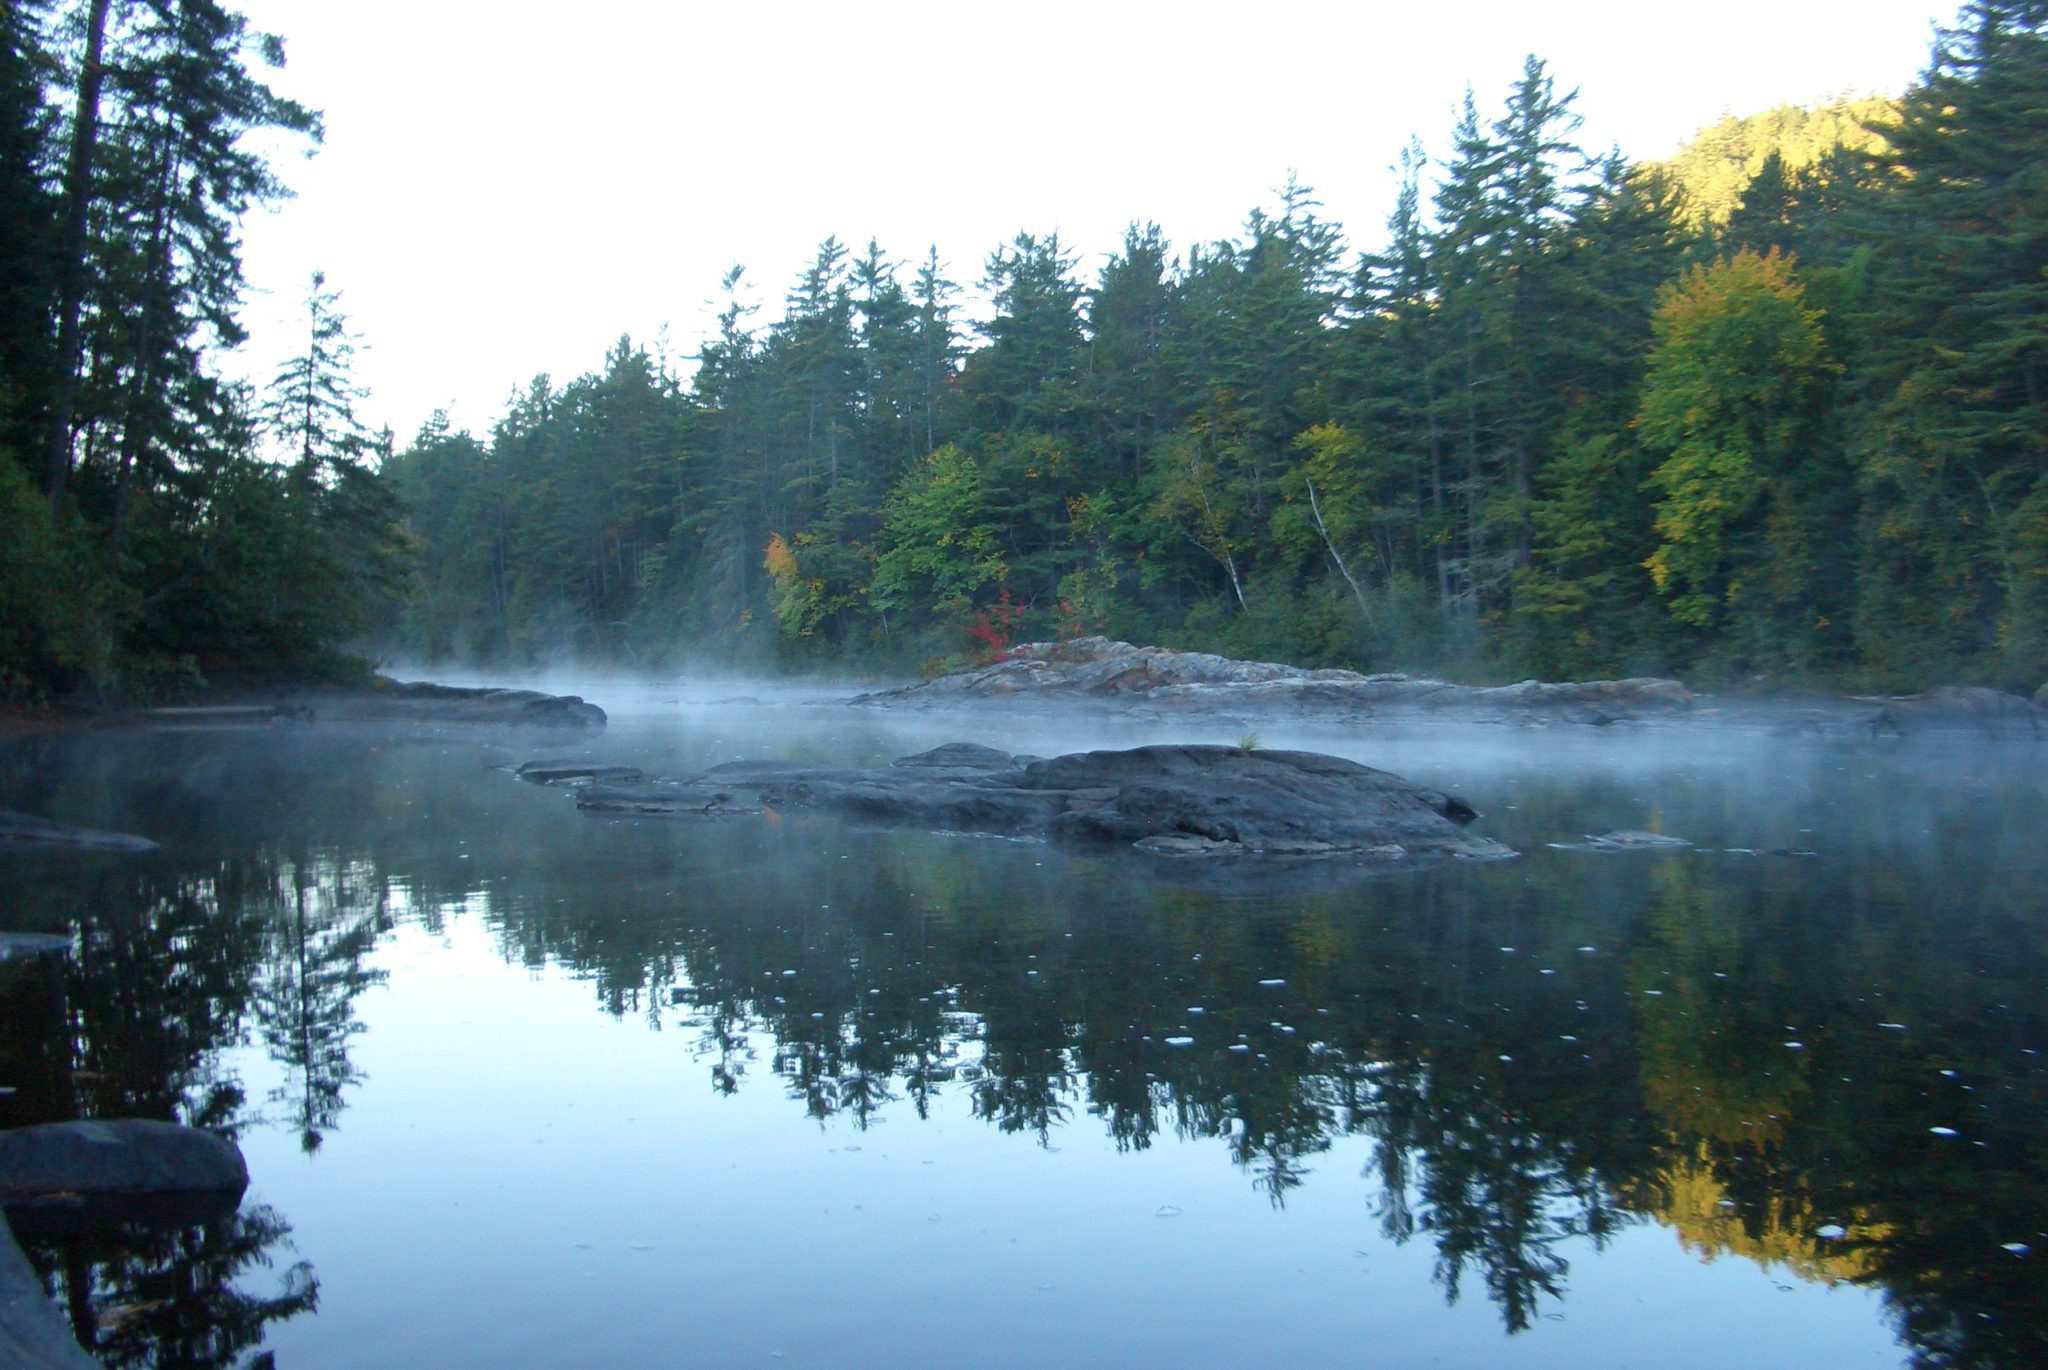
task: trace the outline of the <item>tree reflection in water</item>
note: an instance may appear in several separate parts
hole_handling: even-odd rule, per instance
[[[74,925],[74,956],[0,967],[0,1063],[27,1086],[6,1101],[5,1125],[100,1117],[139,1117],[178,1121],[233,1137],[252,1124],[243,1089],[222,1060],[254,1027],[289,1074],[279,1093],[309,1151],[335,1123],[346,1086],[358,1078],[347,1057],[355,997],[381,977],[361,965],[383,927],[382,882],[333,864],[257,859],[222,861],[202,874],[120,871],[112,862],[66,880]],[[24,1230],[24,1246],[85,1344],[108,1366],[215,1367],[257,1363],[268,1325],[315,1309],[319,1286],[308,1261],[295,1261],[265,1280],[291,1246],[289,1222],[269,1206],[250,1204],[224,1215],[117,1218],[83,1230]]]
[[[361,1077],[348,1056],[349,1040],[363,1029],[354,1016],[354,1000],[366,989],[384,981],[386,973],[364,967],[364,959],[390,925],[381,881],[370,872],[332,864],[286,865],[274,872],[274,885],[262,895],[266,935],[263,961],[254,992],[254,1019],[271,1057],[286,1069],[285,1082],[272,1091],[271,1100],[291,1108],[303,1152],[312,1153],[338,1121],[345,1089]]]
[[[1573,1244],[1597,1249],[1628,1224],[1658,1221],[1705,1258],[1736,1254],[1808,1279],[1878,1284],[1906,1343],[1924,1364],[2009,1364],[2042,1354],[2048,1295],[2033,1268],[2001,1248],[2012,1232],[2048,1229],[2048,1090],[2018,1043],[2048,1040],[2036,994],[2041,958],[2013,955],[2034,912],[2022,893],[1966,871],[1946,901],[1983,957],[1929,958],[1925,889],[1874,887],[1864,866],[1676,856],[1536,862],[1512,872],[1454,869],[1302,900],[1222,901],[1133,882],[1108,863],[1051,861],[908,835],[863,834],[864,885],[830,884],[831,912],[817,911],[821,863],[798,823],[737,866],[694,850],[687,904],[651,888],[636,918],[613,892],[599,923],[565,934],[546,896],[486,904],[510,957],[559,961],[591,976],[610,1012],[663,984],[724,1092],[741,1087],[749,1037],[772,1039],[775,1070],[809,1119],[846,1114],[861,1128],[901,1102],[922,1118],[942,1093],[963,1090],[975,1117],[1043,1143],[1092,1114],[1120,1149],[1145,1149],[1158,1134],[1217,1141],[1276,1206],[1317,1176],[1314,1158],[1345,1136],[1372,1138],[1376,1214],[1389,1239],[1431,1241],[1446,1298],[1476,1278],[1513,1331],[1566,1294]],[[1954,1116],[1926,1097],[1928,1053],[1970,1062],[1998,1083],[1974,1093],[1971,1147],[1930,1148],[1928,1128]],[[1881,1021],[1915,1022],[1913,1052]],[[1969,1196],[1990,1182],[2002,1196],[1996,1210]]]

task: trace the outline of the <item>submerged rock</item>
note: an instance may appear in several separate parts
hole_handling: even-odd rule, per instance
[[[1639,830],[1608,830],[1587,834],[1582,842],[1552,843],[1553,847],[1565,850],[1616,851],[1643,850],[1674,850],[1690,848],[1694,843],[1682,838]]]
[[[135,835],[80,827],[35,816],[0,810],[0,849],[14,846],[133,852],[157,850],[158,844],[152,840]]]
[[[914,755],[896,759],[891,765],[898,768],[927,769],[1002,770],[1016,765],[1018,758],[998,748],[976,743],[949,743]]]
[[[1249,706],[1352,715],[1442,712],[1507,721],[1560,721],[1599,724],[1687,711],[1694,696],[1678,681],[1656,678],[1557,683],[1530,680],[1502,687],[1469,687],[1425,677],[1305,668],[1151,647],[1092,637],[1063,642],[1026,644],[1009,650],[996,663],[906,687],[859,696],[854,703],[876,706],[931,706],[1024,695],[1146,702],[1157,706],[1192,709]]]
[[[1464,801],[1350,760],[1305,752],[1249,750],[1225,746],[1152,746],[1034,760],[968,744],[951,744],[877,769],[810,767],[788,762],[734,762],[695,775],[630,786],[591,785],[579,794],[578,805],[590,811],[714,818],[781,809],[814,809],[857,819],[961,832],[1039,835],[1065,840],[1126,846],[1155,856],[1334,858],[1383,863],[1439,858],[1493,859],[1515,855],[1509,847],[1464,829],[1477,813]]]
[[[581,761],[558,761],[536,760],[520,765],[516,773],[520,778],[538,784],[619,783],[639,781],[645,773],[638,767]]]

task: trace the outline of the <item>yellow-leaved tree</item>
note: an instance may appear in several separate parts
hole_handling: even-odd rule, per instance
[[[1658,461],[1649,478],[1659,545],[1644,562],[1675,620],[1701,632],[1782,629],[1786,613],[1823,618],[1813,578],[1797,559],[1811,543],[1813,507],[1803,494],[1831,459],[1824,432],[1837,364],[1829,354],[1820,311],[1809,306],[1790,258],[1746,250],[1708,266],[1696,266],[1665,290],[1654,321],[1654,338],[1636,422],[1639,438]]]

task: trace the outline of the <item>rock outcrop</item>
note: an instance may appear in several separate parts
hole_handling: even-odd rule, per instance
[[[1708,726],[1769,734],[1862,738],[2048,739],[2048,685],[2034,698],[1978,687],[1939,687],[1911,696],[1774,699],[1753,694],[1701,699],[1675,679],[1648,677],[1572,682],[1525,681],[1504,686],[1464,686],[1426,677],[1304,668],[1090,638],[1015,646],[989,665],[855,698],[849,702],[868,707],[934,709],[975,705],[1132,708],[1151,714],[1207,714],[1344,726],[1440,721],[1459,724]]]
[[[603,710],[577,696],[556,696],[533,690],[450,686],[421,682],[380,681],[371,689],[308,697],[303,704],[319,720],[398,722],[475,723],[557,728],[603,728],[608,720]]]
[[[1385,865],[1443,858],[1492,859],[1515,855],[1507,846],[1466,830],[1476,811],[1462,800],[1346,759],[1303,752],[1251,750],[1224,746],[1155,746],[1073,754],[1045,760],[1017,757],[976,744],[952,744],[875,769],[816,767],[786,762],[733,762],[690,776],[626,786],[591,785],[579,792],[578,805],[587,811],[704,818],[741,817],[772,810],[813,809],[863,821],[917,825],[937,830],[1035,836],[1129,847],[1156,856],[1339,858]]]
[[[1027,644],[1011,649],[993,664],[901,688],[859,696],[853,703],[879,707],[936,706],[1027,695],[1071,700],[1140,701],[1163,708],[1208,709],[1242,706],[1336,715],[1446,714],[1503,721],[1564,721],[1598,724],[1681,713],[1691,708],[1695,697],[1674,679],[1645,678],[1569,683],[1530,681],[1499,687],[1468,687],[1426,677],[1296,667],[1152,647],[1093,637],[1064,642]]]

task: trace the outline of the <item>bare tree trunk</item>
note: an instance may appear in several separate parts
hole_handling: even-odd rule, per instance
[[[1312,481],[1307,481],[1306,485],[1312,514],[1317,530],[1329,555],[1345,581],[1352,591],[1367,625],[1373,627],[1374,619],[1366,598],[1359,583],[1349,568],[1328,530],[1320,509],[1319,498]]]

